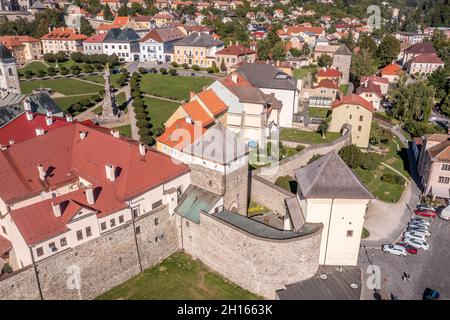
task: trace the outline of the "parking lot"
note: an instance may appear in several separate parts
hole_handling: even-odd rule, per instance
[[[382,299],[390,299],[391,293],[400,300],[417,299],[422,299],[422,294],[427,287],[436,290],[440,293],[442,299],[450,299],[450,221],[446,221],[439,218],[436,218],[431,221],[430,229],[431,235],[427,240],[430,247],[428,251],[420,250],[416,255],[398,256],[383,253],[382,248],[372,249],[367,249],[361,248],[359,258],[359,264],[362,268],[363,278],[363,286],[362,299],[374,300],[374,291],[369,289],[366,284],[370,274],[367,273],[367,267],[371,264],[380,267],[381,277],[381,287],[380,294]],[[411,275],[409,281],[402,280],[402,276],[404,272]]]

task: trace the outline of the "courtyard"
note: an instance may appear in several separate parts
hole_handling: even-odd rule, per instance
[[[170,300],[199,300],[203,299],[224,300],[253,300],[262,298],[241,288],[210,269],[198,260],[193,260],[189,255],[182,253],[175,253],[160,263],[101,295],[96,299],[103,300],[149,300],[153,299]]]

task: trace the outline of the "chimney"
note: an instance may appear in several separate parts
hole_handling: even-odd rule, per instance
[[[81,131],[79,132],[80,136],[81,141],[82,140],[86,138],[87,133],[85,131]]]
[[[238,74],[235,72],[231,74],[231,78],[232,82],[236,83],[237,85],[238,81]]]
[[[27,99],[26,98],[23,102],[24,110],[27,111],[31,111],[31,105],[29,100]]]
[[[110,131],[112,136],[116,138],[120,138],[120,134],[118,130],[112,130]]]
[[[45,181],[45,178],[46,174],[44,170],[44,168],[42,164],[40,164],[39,163],[38,168],[39,177],[41,181]]]
[[[46,124],[47,126],[51,126],[53,122],[53,121],[52,117],[48,117],[47,115],[46,120]]]
[[[68,114],[66,116],[66,121],[69,122],[73,122],[73,118],[72,115]]]
[[[11,145],[15,143],[16,142],[12,139],[9,139],[9,144]]]
[[[48,117],[52,117],[52,111],[48,110],[46,112],[46,116]]]
[[[189,92],[190,96],[189,99],[192,100],[193,99],[195,95],[195,91],[190,90],[192,91]]]
[[[94,189],[91,187],[85,189],[87,203],[90,205],[93,205],[95,203],[94,194]]]
[[[53,210],[53,214],[54,212],[55,217],[60,217],[62,214],[61,209],[61,205],[58,203],[52,203],[54,202],[51,203]]]
[[[34,117],[32,113],[30,112],[26,112],[26,117],[28,121],[34,120],[33,119]]]
[[[44,129],[40,128],[36,128],[35,130],[36,136],[39,136],[44,135],[45,132]]]
[[[115,167],[112,165],[105,165],[106,176],[108,180],[113,181],[115,181]]]
[[[141,156],[141,157],[145,157],[146,151],[145,145],[142,143],[140,143],[139,146],[139,152]]]

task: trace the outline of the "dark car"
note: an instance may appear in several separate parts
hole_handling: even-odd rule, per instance
[[[439,300],[440,296],[439,292],[438,292],[435,290],[428,288],[424,290],[423,296],[423,300]]]
[[[195,73],[191,73],[191,77],[195,77]]]
[[[408,253],[413,254],[417,254],[418,250],[418,249],[408,244],[404,243],[398,243],[398,245],[403,246],[406,250]]]

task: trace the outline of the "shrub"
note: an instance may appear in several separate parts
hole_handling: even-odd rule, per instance
[[[143,67],[139,67],[138,69],[139,73],[144,74],[148,73],[148,70],[147,69]]]
[[[147,114],[144,112],[138,112],[140,113],[136,113],[135,116],[136,120],[147,120]]]
[[[149,69],[149,72],[153,74],[158,72],[156,68],[153,67]]]
[[[82,107],[80,103],[75,103],[77,104],[72,105],[72,107],[71,107],[73,111],[77,112],[81,111]]]
[[[344,146],[339,152],[339,154],[343,161],[351,168],[355,168],[360,167],[364,159],[364,155],[356,145],[352,144],[353,145]]]
[[[89,107],[91,105],[91,101],[89,99],[85,98],[86,99],[82,99],[80,102],[81,105],[85,107]]]
[[[136,106],[135,105],[133,102],[133,107],[136,114],[140,113],[144,113],[145,114],[146,112],[144,107],[139,104],[140,105]]]
[[[169,69],[169,71],[168,71],[171,76],[176,76],[177,74],[177,70],[175,69]]]
[[[185,69],[189,69],[189,65],[187,63],[183,63],[181,66]]]
[[[372,152],[368,152],[370,153],[363,154],[363,160],[361,164],[361,167],[364,169],[369,170],[371,171],[376,169],[379,165],[383,159],[383,156],[377,153]]]
[[[128,72],[126,68],[120,68],[120,73],[124,74],[128,74]]]
[[[307,164],[309,164],[317,160],[323,156],[320,154],[314,154],[310,159]]]
[[[80,70],[78,69],[75,69],[71,70],[71,73],[74,75],[79,75],[80,74]]]
[[[208,69],[207,67],[207,72],[210,73],[214,73],[214,72],[213,68],[209,67]]]
[[[159,136],[163,134],[164,133],[164,129],[160,127],[153,129],[153,133],[155,136]]]
[[[89,66],[85,68],[84,67],[84,72],[87,73],[93,73],[94,71],[95,70],[91,67]]]
[[[95,95],[92,99],[96,102],[98,102],[102,100],[102,97],[99,95]]]
[[[103,97],[105,93],[105,89],[103,88],[98,91],[99,96]]]
[[[13,271],[13,270],[9,263],[5,263],[2,268],[1,273],[0,271],[0,275],[7,273],[12,273]]]
[[[143,127],[139,129],[139,134],[142,138],[142,136],[146,136],[151,135],[151,129],[147,127]]]
[[[43,57],[46,62],[55,62],[55,54],[51,53],[45,53]]]
[[[140,90],[134,90],[132,93],[132,97],[135,98],[141,97],[142,94]]]
[[[50,67],[47,69],[47,73],[49,76],[53,76],[57,73],[55,68],[54,67]]]
[[[196,71],[200,71],[200,67],[197,65],[193,65],[192,68],[192,70]]]
[[[170,64],[175,68],[177,68],[179,66],[178,63],[176,63],[175,61]]]
[[[166,68],[160,68],[159,71],[160,73],[165,75],[165,74],[169,73],[168,72]]]
[[[40,77],[44,77],[46,74],[47,73],[43,70],[39,70],[36,72],[36,76],[42,78]]]
[[[148,145],[152,145],[156,142],[155,141],[153,137],[149,135],[144,135],[146,136],[141,136],[141,137],[140,141],[145,144]]]
[[[60,68],[60,74],[62,75],[66,75],[70,72],[66,69]]]
[[[100,71],[103,70],[104,67],[103,64],[99,63],[96,63],[93,65],[95,69]]]
[[[387,183],[392,184],[398,185],[402,185],[406,182],[404,180],[401,176],[394,174],[386,173],[382,175],[381,180]]]

